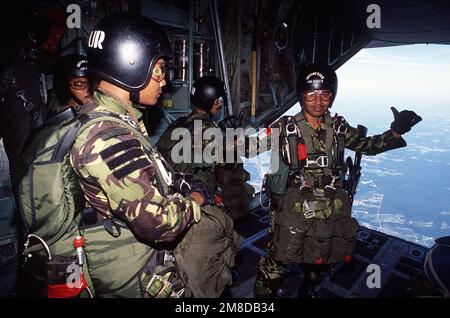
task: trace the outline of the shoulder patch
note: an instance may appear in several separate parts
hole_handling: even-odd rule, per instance
[[[146,158],[142,159],[141,159],[134,161],[127,165],[113,172],[113,176],[117,179],[121,179],[135,171],[140,169],[145,168],[151,165],[150,161]]]
[[[136,139],[133,139],[120,142],[109,147],[103,150],[99,153],[101,157],[112,172],[113,176],[117,179],[121,179],[135,171],[152,165],[149,159],[145,155],[144,151],[142,150],[140,142]],[[117,155],[118,153],[124,151],[124,153]]]
[[[127,162],[145,155],[142,149],[140,148],[134,148],[112,159],[107,161],[106,163],[109,168],[109,169],[113,170]]]
[[[140,142],[136,139],[131,139],[133,140],[127,140],[113,145],[103,150],[99,153],[102,159],[105,160],[109,157],[116,154],[121,151],[127,150],[133,148],[137,148],[141,146]]]

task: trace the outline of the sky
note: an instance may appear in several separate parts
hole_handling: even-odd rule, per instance
[[[442,45],[426,45],[422,44],[380,48],[363,49],[337,70],[339,81],[338,93],[334,105],[338,108],[344,104],[348,107],[362,107],[381,109],[388,109],[393,105],[403,108],[405,107],[414,110],[433,108],[447,112],[450,108],[448,104],[450,97],[450,46]]]
[[[393,117],[390,107],[394,106],[400,111],[405,109],[414,111],[426,120],[450,119],[450,45],[432,45],[418,44],[392,47],[363,49],[354,56],[337,70],[338,82],[338,92],[331,110],[332,114],[337,113],[344,116],[350,124],[355,126],[359,123],[363,124],[372,129],[370,133],[380,133],[387,129]],[[297,102],[285,115],[294,115],[301,109]]]

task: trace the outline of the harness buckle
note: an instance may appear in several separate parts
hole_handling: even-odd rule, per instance
[[[119,116],[122,120],[126,122],[131,126],[136,129],[138,128],[137,124],[133,121],[131,117],[127,115],[120,114]]]
[[[165,251],[164,256],[164,264],[168,263],[172,263],[175,262],[175,258],[172,253],[171,253],[167,251]]]
[[[31,114],[33,119],[36,120],[37,118],[36,106],[30,101],[27,98],[24,90],[18,90],[15,95],[16,95],[16,97],[21,99],[23,103],[23,106],[27,112],[28,111]]]
[[[329,185],[326,185],[324,191],[325,196],[332,198],[335,196],[336,190],[335,183],[338,178],[338,176],[334,175],[332,175],[332,179]]]
[[[316,215],[314,210],[309,210],[304,212],[304,217],[307,219],[314,218],[315,216]]]
[[[298,126],[294,123],[287,123],[285,127],[286,135],[286,136],[295,135],[300,135],[298,130]]]
[[[321,168],[325,168],[328,167],[329,160],[327,155],[322,155],[315,159],[316,160],[312,159],[306,158],[306,163],[305,168],[309,168],[313,163]]]
[[[303,203],[303,205],[305,209],[304,213],[304,217],[307,219],[314,218],[315,216],[316,215],[314,210],[310,208],[310,207],[306,200]]]
[[[173,291],[170,297],[171,298],[179,298],[183,297],[185,290],[186,289],[182,288],[178,291],[179,292]]]

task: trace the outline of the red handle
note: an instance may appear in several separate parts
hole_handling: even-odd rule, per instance
[[[85,244],[85,240],[83,236],[76,236],[73,241],[73,246],[76,248],[83,247]]]

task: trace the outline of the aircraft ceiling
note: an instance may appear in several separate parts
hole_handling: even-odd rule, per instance
[[[372,29],[371,34],[373,39],[367,47],[378,47],[396,45],[422,43],[450,44],[450,2],[447,0],[434,0],[430,1],[422,0],[387,0],[383,1],[371,1],[380,5],[381,13],[381,29]]]

